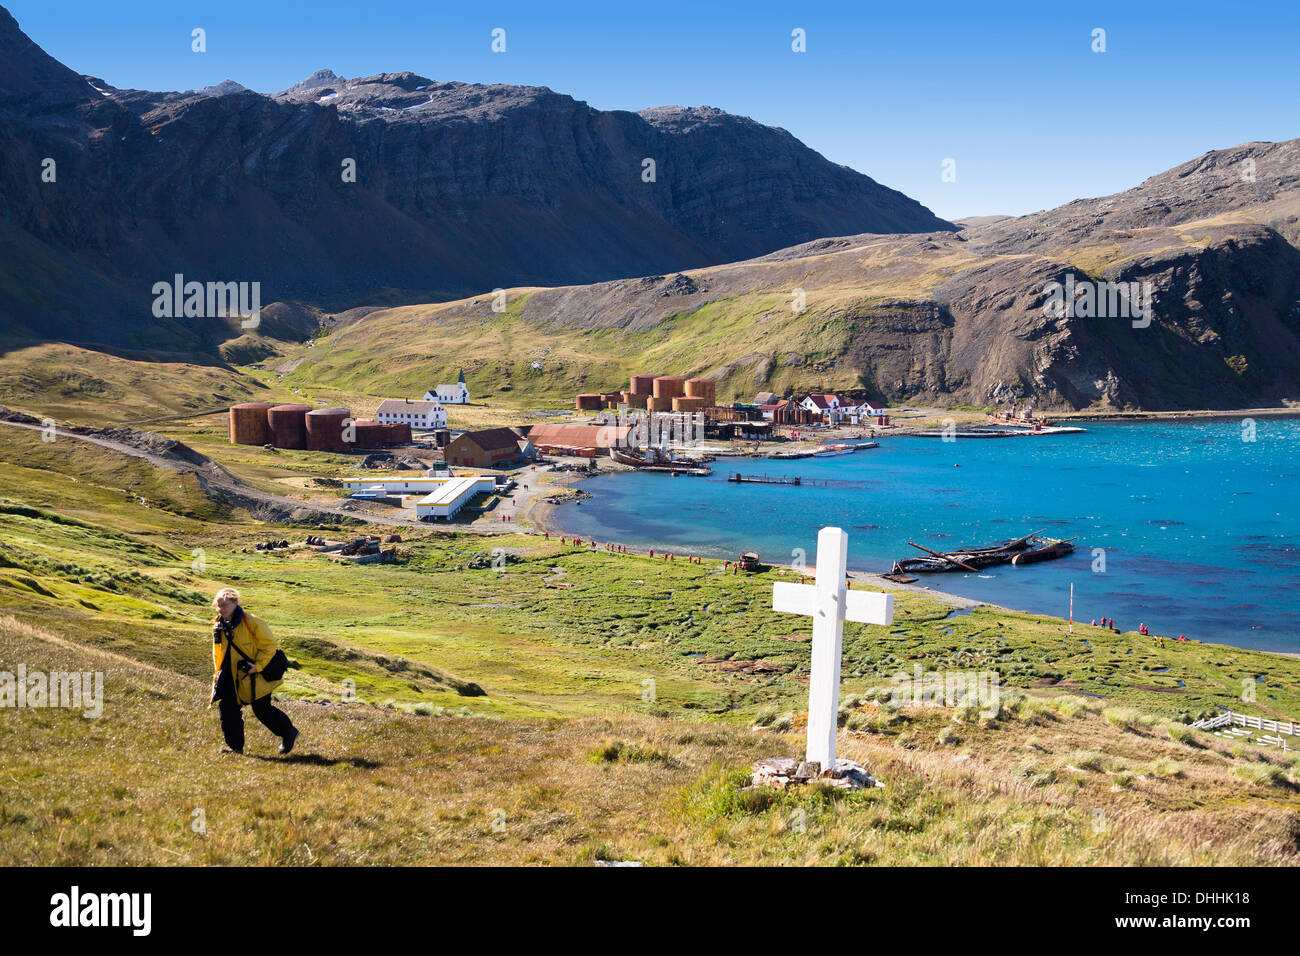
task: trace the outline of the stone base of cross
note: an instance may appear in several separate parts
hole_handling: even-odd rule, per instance
[[[821,771],[833,770],[836,765],[836,739],[841,667],[843,624],[845,620],[874,624],[891,624],[893,619],[893,596],[887,593],[849,590],[846,583],[847,535],[841,528],[827,527],[818,532],[815,585],[776,582],[773,587],[773,607],[774,611],[807,615],[813,617],[813,628],[806,761],[819,764]]]

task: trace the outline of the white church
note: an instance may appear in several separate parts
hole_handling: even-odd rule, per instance
[[[461,370],[456,384],[438,384],[434,390],[427,391],[424,396],[424,401],[432,401],[444,404],[470,404],[470,398],[463,371]]]

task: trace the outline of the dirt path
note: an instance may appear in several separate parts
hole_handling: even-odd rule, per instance
[[[89,443],[132,457],[143,459],[158,467],[182,473],[193,474],[206,494],[235,506],[247,508],[259,519],[271,521],[300,520],[311,515],[325,515],[335,518],[346,518],[369,524],[388,526],[428,527],[419,521],[397,517],[380,517],[342,507],[332,507],[262,491],[247,484],[219,464],[177,442],[146,432],[133,432],[140,437],[137,443],[59,428],[55,430],[55,438],[66,438]],[[37,431],[43,430],[43,425],[1,420],[0,425]],[[178,446],[189,453],[167,453]]]

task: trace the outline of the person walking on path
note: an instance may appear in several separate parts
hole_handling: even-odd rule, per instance
[[[274,706],[271,694],[282,682],[282,670],[272,679],[262,672],[276,658],[284,660],[267,623],[243,610],[238,592],[226,586],[218,591],[213,602],[217,615],[213,623],[213,648],[214,682],[211,703],[218,703],[222,732],[230,752],[243,753],[245,739],[242,706],[250,705],[255,716],[275,735],[282,739],[278,753],[289,754],[299,734],[288,715]]]

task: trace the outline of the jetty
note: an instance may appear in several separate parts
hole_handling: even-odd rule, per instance
[[[805,487],[866,488],[871,484],[867,481],[847,479],[815,478],[800,476],[757,474],[746,474],[738,472],[728,473],[727,481],[733,483],[748,483]]]
[[[914,437],[924,437],[944,439],[1034,437],[1054,435],[1083,433],[1087,429],[1077,426],[1058,426],[1053,425],[1039,428],[993,428],[978,426],[959,431],[945,430],[930,430],[907,433]]]

